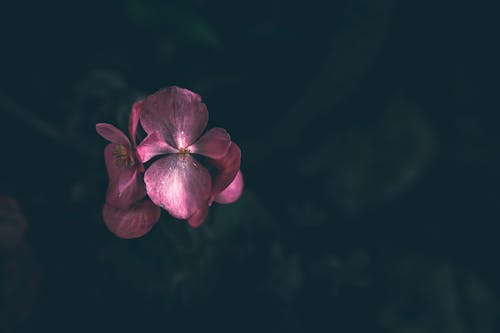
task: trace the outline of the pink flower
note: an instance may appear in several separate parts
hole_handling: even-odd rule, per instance
[[[241,151],[237,145],[231,141],[228,133],[223,128],[213,128],[202,134],[208,123],[208,111],[200,96],[188,90],[177,87],[168,87],[160,90],[144,100],[143,109],[140,119],[142,126],[148,135],[136,149],[143,164],[158,155],[164,155],[152,163],[146,171],[144,177],[147,193],[153,202],[166,210],[175,218],[186,219],[192,227],[200,226],[208,213],[208,208],[214,200],[221,203],[230,203],[238,199],[243,189],[243,179],[240,172]],[[206,157],[207,162],[213,166],[213,174],[191,155],[196,154]]]
[[[142,163],[138,160],[136,152],[136,133],[143,102],[139,101],[133,105],[129,121],[129,131],[130,139],[120,130],[110,124],[100,123],[96,125],[97,133],[112,143],[107,145],[104,151],[104,156],[109,179],[109,183],[106,198],[106,202],[103,209],[103,219],[109,230],[121,238],[135,238],[146,234],[158,220],[160,215],[160,209],[147,199],[145,186],[141,174],[144,170]]]

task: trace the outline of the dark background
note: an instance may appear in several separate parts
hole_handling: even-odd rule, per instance
[[[421,332],[480,333],[499,332],[499,261],[500,139],[498,135],[498,9],[490,2],[368,0],[308,1],[263,0],[247,1],[153,1],[89,1],[56,3],[11,1],[0,10],[0,113],[1,117],[0,236],[0,332],[154,332],[207,330],[241,332],[280,331],[383,332],[406,333]],[[134,101],[168,85],[179,85],[201,94],[210,112],[210,125],[226,128],[242,149],[242,168],[246,183],[244,196],[233,205],[215,205],[202,228],[192,230],[163,211],[160,222],[144,238],[120,240],[107,230],[100,215],[108,182],[102,154],[106,142],[95,133],[96,122],[109,122],[125,130],[130,107]]]

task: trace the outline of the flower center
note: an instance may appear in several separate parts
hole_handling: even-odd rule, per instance
[[[185,148],[180,148],[179,151],[180,154],[185,156],[186,155],[190,154],[190,153],[189,149]]]
[[[120,144],[116,144],[114,147],[113,152],[113,156],[115,157],[117,165],[120,167],[126,167],[132,165],[129,153],[127,149],[124,145]]]

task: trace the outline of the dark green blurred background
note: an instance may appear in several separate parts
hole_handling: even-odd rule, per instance
[[[291,332],[488,333],[499,332],[500,297],[499,270],[500,137],[498,133],[498,8],[490,2],[351,0],[293,2],[282,0],[228,1],[91,0],[59,3],[10,1],[0,9],[0,72],[1,158],[0,194],[18,201],[19,208],[0,199],[0,332],[167,332],[172,331]],[[225,127],[241,148],[246,190],[240,201],[232,205],[215,205],[203,227],[193,230],[163,213],[159,224],[145,237],[134,240],[119,240],[107,230],[100,216],[108,181],[101,152],[106,144],[95,132],[96,122],[111,122],[125,130],[130,107],[135,100],[171,84],[197,91],[208,105],[211,126]]]

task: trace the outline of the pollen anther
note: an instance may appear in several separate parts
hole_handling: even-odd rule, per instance
[[[183,155],[187,155],[190,154],[190,150],[186,148],[180,148],[179,151],[179,153]]]
[[[117,165],[121,167],[125,167],[130,165],[129,151],[128,150],[124,145],[120,144],[116,144],[114,147],[113,152],[113,156],[115,157]]]

